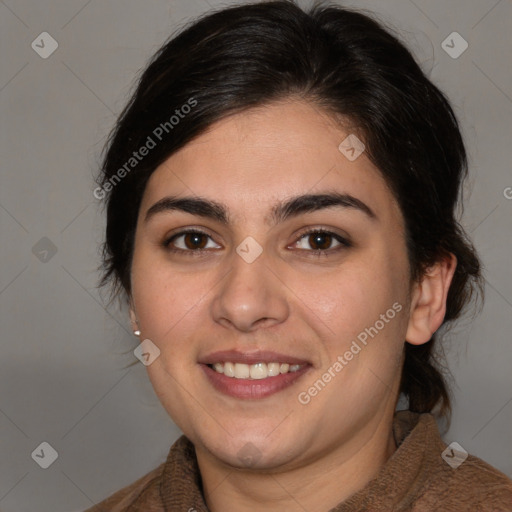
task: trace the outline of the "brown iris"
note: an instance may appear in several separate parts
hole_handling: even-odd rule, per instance
[[[191,250],[196,249],[202,249],[206,246],[207,242],[207,236],[201,233],[187,233],[183,235],[184,242],[186,247]]]
[[[319,233],[313,233],[308,236],[308,241],[314,250],[325,250],[329,249],[332,243],[332,238],[333,238],[331,234],[318,232]]]

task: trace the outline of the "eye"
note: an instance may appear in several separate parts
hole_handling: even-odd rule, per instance
[[[344,248],[351,247],[351,243],[341,236],[328,230],[320,229],[313,229],[302,234],[297,242],[295,242],[294,247],[304,250],[308,250],[319,255],[329,252],[335,252]],[[333,243],[335,244],[333,248]]]
[[[306,232],[301,235],[298,241],[293,244],[293,247],[318,255],[336,252],[344,248],[351,247],[351,243],[341,236],[333,232],[323,229],[317,228]],[[216,244],[208,234],[198,230],[187,230],[172,235],[163,242],[163,246],[168,250],[172,252],[181,253],[200,254],[208,249],[217,249],[221,247]]]
[[[164,247],[173,252],[195,252],[197,253],[207,249],[218,248],[221,246],[216,245],[208,234],[197,230],[187,230],[173,235],[173,236],[167,239],[163,243]]]

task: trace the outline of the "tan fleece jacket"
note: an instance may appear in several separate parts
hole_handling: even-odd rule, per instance
[[[479,512],[512,512],[512,480],[483,461],[471,455],[457,468],[453,468],[440,456],[447,446],[440,437],[434,417],[429,414],[417,414],[402,410],[395,415],[393,430],[398,448],[375,477],[363,488],[329,512],[456,512],[464,511]],[[201,481],[193,444],[183,435],[172,446],[166,462],[139,480],[85,512],[209,512],[201,491]]]

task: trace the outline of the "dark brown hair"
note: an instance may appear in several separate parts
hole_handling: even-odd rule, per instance
[[[476,292],[482,290],[479,259],[456,218],[456,208],[467,171],[466,153],[456,117],[444,94],[427,78],[408,50],[391,31],[369,15],[337,6],[318,5],[306,12],[289,0],[241,5],[210,13],[195,21],[167,42],[155,55],[140,77],[136,90],[119,118],[106,146],[96,197],[107,197],[107,227],[103,254],[104,270],[102,285],[111,283],[114,296],[130,292],[130,270],[137,215],[147,181],[153,171],[171,155],[222,118],[258,106],[294,96],[313,103],[330,114],[349,120],[365,142],[367,155],[380,171],[399,203],[406,224],[406,239],[412,279],[419,280],[427,268],[448,253],[454,253],[458,262],[447,300],[445,323],[459,317]],[[409,409],[426,413],[438,406],[442,414],[450,411],[450,400],[445,381],[434,359],[435,334],[427,344],[416,346],[406,343],[401,390],[409,399]],[[156,143],[142,159],[132,160],[133,152],[148,143],[148,136]]]

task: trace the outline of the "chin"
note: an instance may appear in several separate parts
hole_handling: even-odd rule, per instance
[[[204,446],[206,450],[218,460],[229,466],[241,469],[264,470],[271,470],[291,465],[304,452],[299,450],[297,440],[291,435],[283,431],[278,437],[275,432],[268,435],[272,430],[268,429],[263,432],[255,432],[251,435],[250,431],[239,430],[240,435],[231,436],[225,432],[218,435],[212,436],[211,432],[204,437],[200,436],[199,443]]]

